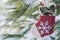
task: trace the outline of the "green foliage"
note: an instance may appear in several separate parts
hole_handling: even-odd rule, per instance
[[[31,27],[28,28],[28,29],[21,34],[6,34],[2,36],[6,36],[2,39],[11,38],[16,37],[20,38],[24,36],[30,29]]]
[[[55,25],[55,30],[60,29],[60,21],[58,21]]]
[[[10,12],[12,13],[8,15],[9,21],[10,19],[13,20],[14,19],[15,20],[22,16],[26,11],[28,9],[29,5],[25,3],[26,4],[20,4],[23,6],[16,7],[16,10],[12,12]]]
[[[56,4],[60,4],[60,0],[53,0]]]
[[[60,13],[60,0],[53,0],[57,5],[57,15],[59,15]]]
[[[34,40],[37,40],[37,38],[34,38]]]
[[[60,13],[60,5],[57,9],[57,15],[59,15]]]
[[[24,2],[24,0],[9,0],[9,2],[7,2],[10,5],[14,3],[15,6],[14,8],[8,8],[6,10],[10,10],[11,9],[15,10],[11,12],[7,15],[7,20],[8,22],[7,25],[5,24],[6,27],[8,25],[9,27],[17,28],[18,27],[19,29],[18,30],[21,30],[24,29],[25,27],[29,27],[24,32],[22,32],[22,35],[20,31],[19,34],[3,34],[3,36],[4,37],[3,40],[7,38],[13,38],[13,37],[17,37],[18,38],[24,37],[25,34],[30,30],[31,27],[30,27],[32,23],[31,24],[26,24],[30,26],[25,26],[24,23],[31,22],[29,20],[25,20],[32,15],[33,12],[35,12],[38,9],[38,6],[35,7],[30,7],[30,5],[25,2]],[[8,23],[12,21],[13,22],[12,25],[10,25]],[[26,17],[23,19],[23,17]],[[24,25],[23,27],[21,25]],[[22,19],[20,19],[22,17]],[[22,16],[23,16],[23,17]],[[20,19],[20,20],[19,19]]]
[[[60,40],[60,21],[58,21],[55,25],[55,30],[58,30],[55,32],[59,32],[58,33],[56,36],[58,37],[57,40]]]
[[[37,9],[38,11],[38,6],[37,6],[33,8],[31,7],[29,8],[24,15],[24,16],[29,17],[33,14],[32,13],[36,11]]]
[[[54,40],[55,40],[55,37],[50,36],[51,39]]]

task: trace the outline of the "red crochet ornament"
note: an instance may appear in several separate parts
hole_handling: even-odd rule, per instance
[[[44,36],[52,34],[54,31],[55,18],[55,16],[50,16],[42,15],[44,16],[40,16],[40,18],[36,24],[36,27],[41,36],[41,37],[45,37]]]

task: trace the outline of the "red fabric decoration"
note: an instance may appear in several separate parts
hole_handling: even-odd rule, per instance
[[[41,36],[41,37],[45,37],[44,36],[52,34],[54,31],[55,18],[55,16],[47,16],[43,15],[45,16],[40,16],[40,18],[36,24],[36,27]]]
[[[46,6],[43,4],[41,4],[41,6]]]

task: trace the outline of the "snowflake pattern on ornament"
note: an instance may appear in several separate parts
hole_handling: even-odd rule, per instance
[[[49,30],[53,28],[48,24],[48,21],[44,22],[40,22],[40,26],[36,28],[39,30],[40,30],[41,34],[41,35],[45,33],[48,33],[49,35]]]

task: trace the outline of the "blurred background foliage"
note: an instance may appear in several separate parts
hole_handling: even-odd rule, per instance
[[[57,5],[57,15],[59,15],[60,13],[60,0],[53,0]]]

